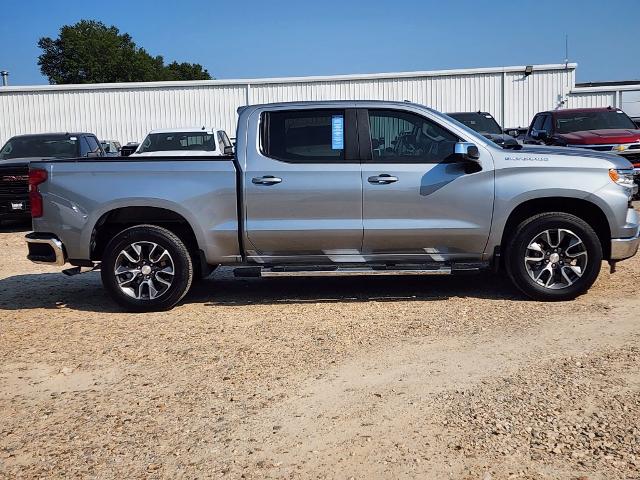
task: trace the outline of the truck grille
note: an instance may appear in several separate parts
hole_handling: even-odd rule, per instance
[[[25,198],[28,194],[28,166],[14,166],[0,167],[0,196],[5,197],[16,197]]]

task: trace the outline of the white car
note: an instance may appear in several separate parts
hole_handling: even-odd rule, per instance
[[[221,156],[233,154],[233,146],[228,136],[224,130],[215,128],[209,129],[195,127],[191,128],[164,129],[152,130],[138,148],[131,156]]]

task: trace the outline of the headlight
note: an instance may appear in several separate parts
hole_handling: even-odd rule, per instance
[[[626,150],[630,147],[629,146],[628,144],[621,144],[614,146],[612,149],[612,151],[621,152]]]
[[[609,169],[609,176],[613,182],[614,182],[628,190],[628,194],[631,196],[636,192],[638,187],[634,182],[634,173],[633,169]]]

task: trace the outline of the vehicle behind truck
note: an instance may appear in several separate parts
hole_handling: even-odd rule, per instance
[[[0,221],[4,219],[26,219],[30,218],[28,191],[28,166],[31,161],[36,160],[102,156],[104,153],[95,135],[88,133],[49,133],[45,134],[19,135],[8,140],[0,151]]]
[[[526,295],[537,300],[570,300],[587,291],[599,274],[603,259],[612,265],[636,254],[639,245],[639,216],[629,202],[634,191],[631,164],[620,156],[595,151],[534,146],[508,151],[450,117],[423,106],[406,102],[333,101],[254,105],[239,109],[236,155],[80,160],[57,160],[32,163],[29,174],[34,233],[28,234],[29,259],[37,263],[73,266],[68,275],[100,267],[103,284],[114,300],[128,310],[143,311],[170,309],[184,298],[194,280],[220,265],[233,266],[236,276],[445,275],[491,270],[508,277]]]
[[[184,128],[158,129],[151,131],[131,156],[221,156],[233,154],[233,146],[225,131],[221,129],[207,129],[204,127],[200,128]]]

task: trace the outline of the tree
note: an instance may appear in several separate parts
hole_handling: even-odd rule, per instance
[[[198,64],[172,62],[165,66],[163,56],[152,56],[143,49],[135,44],[130,35],[122,33],[114,26],[109,27],[98,21],[82,20],[74,25],[61,27],[58,38],[42,37],[37,44],[43,51],[38,60],[41,71],[49,80],[50,84],[91,83],[132,82],[171,80],[191,80],[212,79],[208,71]]]
[[[184,62],[179,64],[175,61],[170,64],[165,66],[165,80],[184,80],[188,79],[195,80],[206,80],[211,79],[211,77],[207,70],[203,68],[201,64],[192,64]]]

